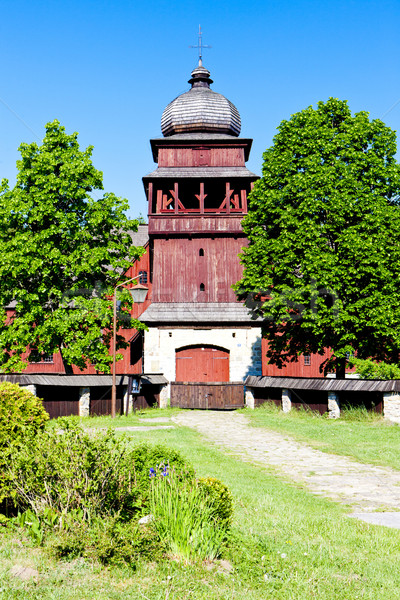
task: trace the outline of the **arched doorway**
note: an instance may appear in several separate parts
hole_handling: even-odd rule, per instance
[[[176,375],[175,380],[178,382],[229,382],[229,351],[220,347],[208,345],[206,346],[197,346],[188,346],[176,350]]]

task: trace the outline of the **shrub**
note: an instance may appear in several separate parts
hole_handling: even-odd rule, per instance
[[[362,379],[374,379],[381,380],[400,379],[400,366],[395,364],[387,363],[378,363],[370,359],[364,360],[355,358],[350,362],[356,367],[356,371]]]
[[[80,556],[101,562],[103,564],[127,564],[133,567],[139,558],[147,558],[153,560],[158,557],[160,558],[164,547],[157,533],[149,528],[140,527],[134,522],[122,523],[117,515],[94,519],[91,523],[76,520],[49,540],[48,545],[50,552],[57,558],[67,558],[72,559]]]
[[[165,468],[168,472],[173,470],[178,481],[194,481],[195,477],[195,473],[192,465],[185,460],[179,452],[162,445],[152,445],[145,442],[135,446],[126,453],[121,466],[121,471],[130,476],[135,485],[140,491],[140,497],[138,501],[137,509],[142,512],[148,509],[150,494],[150,488],[151,476],[155,473],[161,471]]]
[[[0,384],[0,447],[7,447],[12,442],[20,440],[27,432],[34,433],[43,428],[45,423],[50,418],[43,406],[42,400],[33,395],[29,390],[22,388],[18,385],[6,382]]]
[[[29,508],[38,516],[43,515],[45,509],[50,509],[63,516],[76,510],[83,511],[83,520],[89,521],[96,516],[118,513],[120,520],[129,520],[132,516],[148,511],[150,486],[150,467],[161,463],[173,465],[180,478],[194,478],[193,468],[185,462],[179,453],[162,446],[152,446],[144,444],[134,447],[129,446],[127,438],[116,438],[112,431],[93,433],[86,431],[77,423],[68,419],[58,419],[62,431],[54,429],[39,432],[22,447],[16,450],[11,454],[8,467],[12,496],[16,507],[23,511]]]
[[[35,435],[38,431],[43,429],[45,422],[50,418],[43,406],[42,401],[29,391],[15,384],[5,382],[0,384],[0,503],[7,499],[9,494],[10,484],[7,474],[7,465],[9,461],[10,454],[15,447],[20,447],[28,436]]]
[[[220,524],[225,528],[228,529],[231,523],[233,514],[233,497],[228,487],[221,481],[215,478],[208,477],[206,478],[199,478],[197,484],[204,496],[207,503],[212,509],[212,515],[216,522]]]

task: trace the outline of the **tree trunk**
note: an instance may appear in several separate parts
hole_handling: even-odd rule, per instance
[[[63,364],[65,372],[65,374],[70,375],[74,374],[73,373],[73,369],[72,367],[69,363],[68,364],[64,358],[62,350],[62,349],[61,345],[59,349],[60,354]]]
[[[346,359],[342,358],[343,359],[336,359],[336,379],[345,379],[346,361],[347,363]]]

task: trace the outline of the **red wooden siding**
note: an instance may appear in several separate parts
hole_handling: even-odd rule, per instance
[[[204,347],[194,346],[181,349],[176,351],[176,381],[183,382],[229,382],[229,352],[225,350],[214,347]]]
[[[220,233],[231,234],[236,234],[245,240],[241,224],[243,216],[238,216],[234,214],[213,216],[209,215],[191,214],[184,217],[172,214],[167,216],[161,215],[155,215],[149,216],[149,235],[166,235],[166,233],[175,234],[216,234]],[[244,241],[241,245],[245,245]]]
[[[223,148],[203,147],[188,148],[165,148],[159,148],[158,155],[158,167],[189,167],[208,166],[212,167],[227,166],[245,166],[244,148],[237,147]]]
[[[307,365],[303,355],[299,356],[298,362],[288,363],[281,369],[274,365],[269,365],[266,355],[268,348],[268,342],[264,337],[262,340],[262,376],[277,376],[300,377],[324,377],[323,373],[320,372],[319,368],[322,363],[331,355],[327,349],[323,355],[313,354],[310,355],[310,364]]]
[[[79,388],[73,387],[45,386],[39,385],[36,390],[37,396],[43,400],[43,405],[50,418],[57,418],[72,415],[79,415]]]
[[[242,238],[227,237],[215,238],[188,238],[154,239],[154,273],[153,302],[236,302],[236,296],[231,288],[232,284],[240,279],[242,272],[238,254],[247,241]],[[204,256],[199,255],[200,248],[204,250]],[[204,283],[204,292],[199,288]]]

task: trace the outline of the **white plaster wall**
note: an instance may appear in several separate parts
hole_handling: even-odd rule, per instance
[[[170,381],[175,381],[175,350],[190,345],[213,345],[222,347],[230,351],[230,381],[242,381],[249,375],[261,375],[261,331],[260,327],[244,328],[204,329],[160,329],[151,327],[145,332],[144,349],[144,373],[161,373]]]

